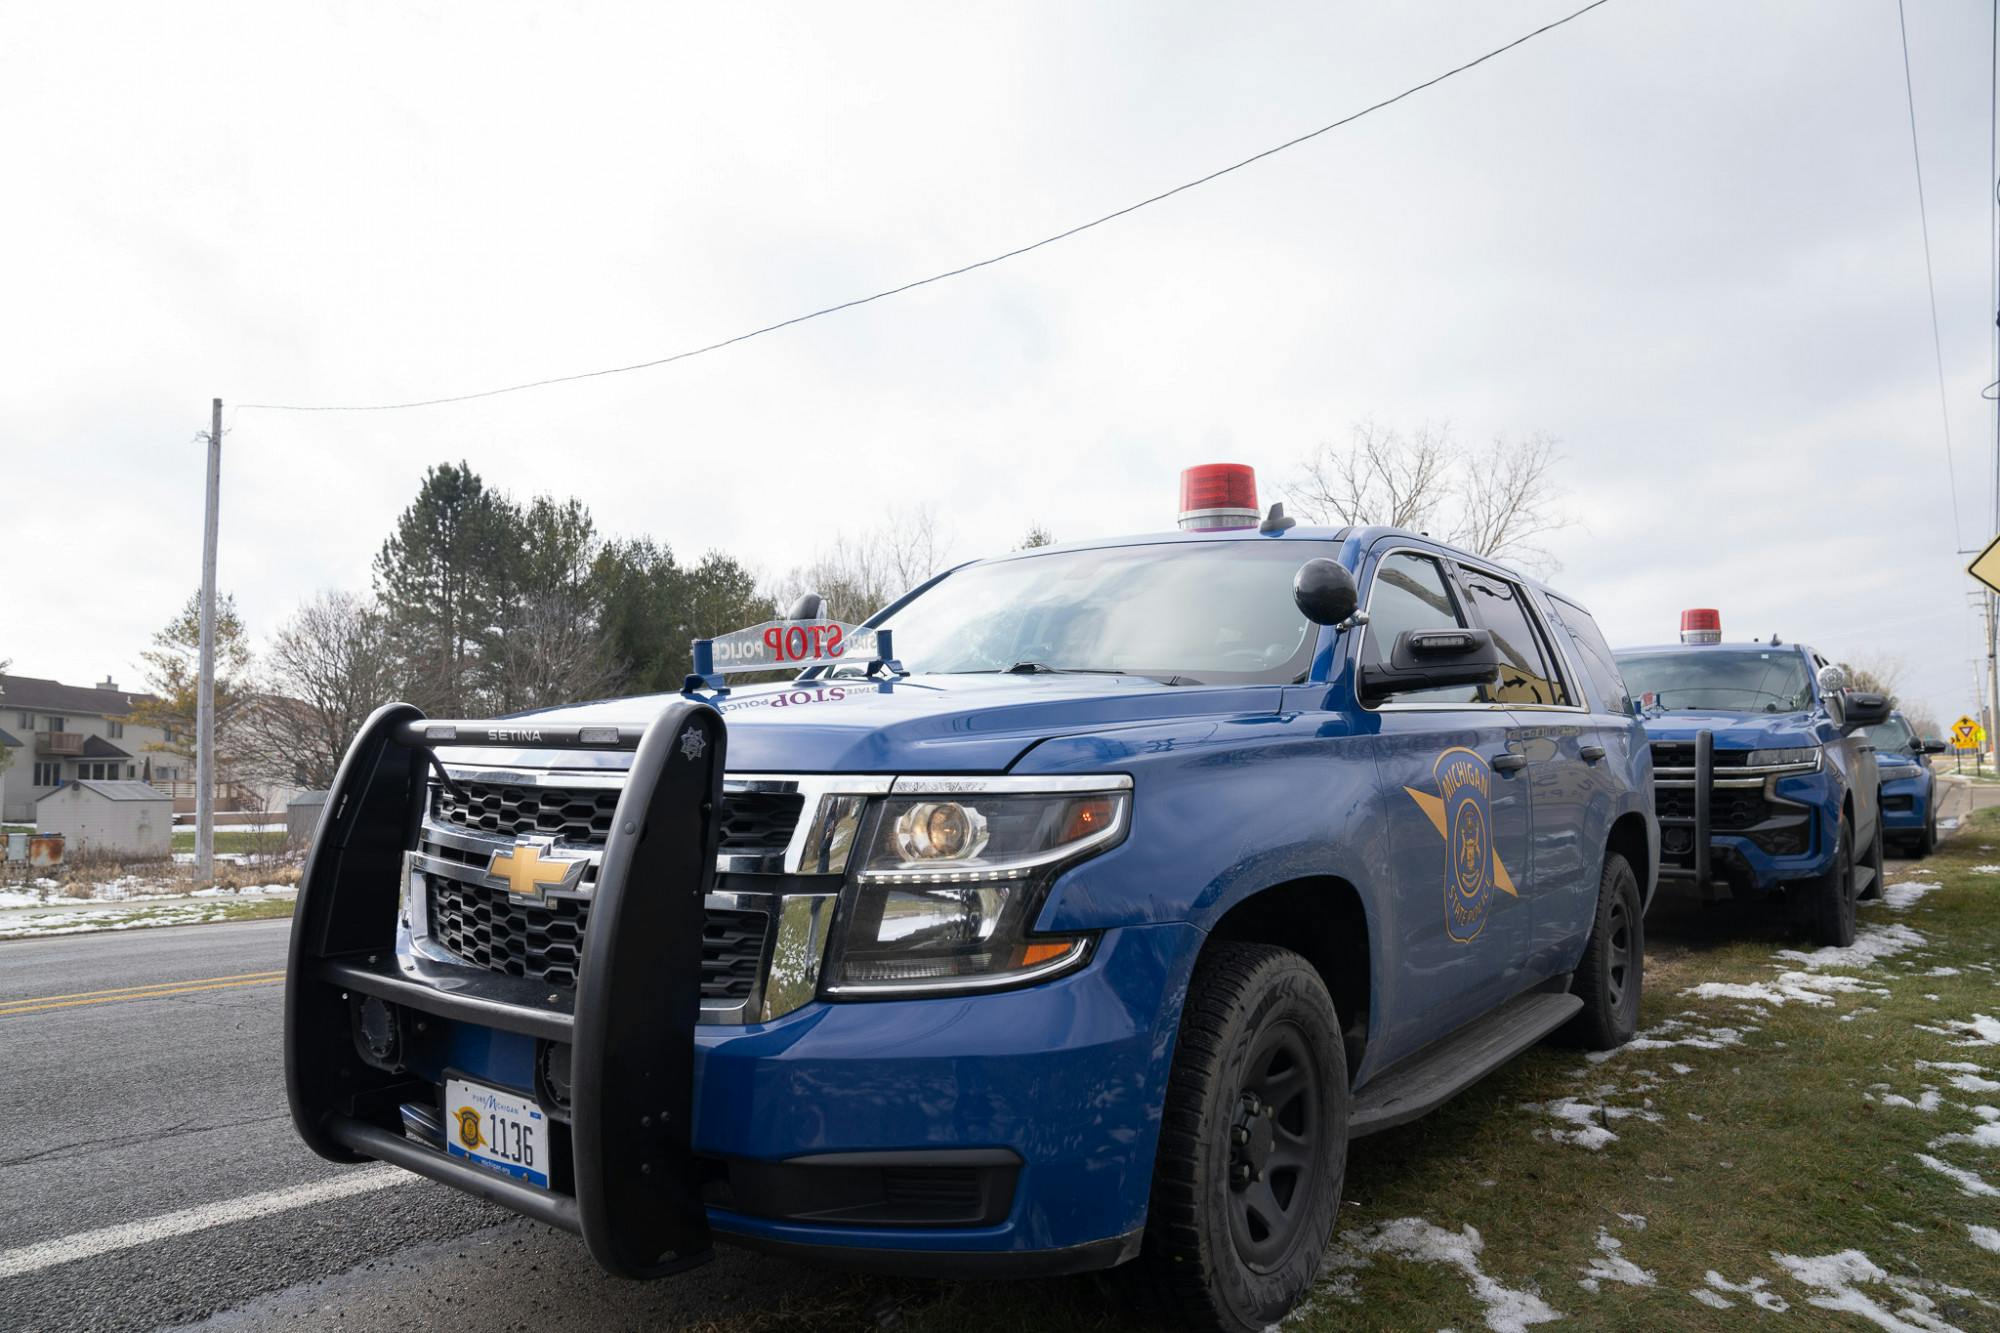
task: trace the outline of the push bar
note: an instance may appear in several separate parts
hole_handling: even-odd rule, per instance
[[[295,1129],[313,1151],[334,1162],[388,1161],[581,1234],[593,1259],[615,1276],[644,1279],[689,1267],[710,1257],[710,1237],[691,1148],[694,1028],[698,1017],[704,897],[713,889],[727,735],[719,712],[706,701],[681,698],[643,727],[539,724],[533,721],[429,720],[408,703],[387,704],[372,715],[345,755],[315,836],[296,903],[287,968],[283,1044],[287,1094]],[[409,850],[415,847],[438,747],[628,750],[634,755],[606,837],[574,992],[469,968],[448,968],[394,952]],[[572,1193],[524,1185],[403,1134],[400,1104],[435,1101],[436,1089],[406,1064],[407,1051],[363,1053],[354,1037],[364,995],[413,1017],[406,1039],[414,1045],[454,1022],[524,1033],[543,1045],[569,1044],[572,1089],[568,1134]]]

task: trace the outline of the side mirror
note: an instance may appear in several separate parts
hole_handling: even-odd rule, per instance
[[[1880,693],[1856,692],[1845,695],[1842,701],[1841,722],[1843,734],[1850,733],[1860,728],[1880,724],[1888,719],[1892,711],[1891,701]]]
[[[1501,662],[1489,631],[1478,629],[1406,630],[1397,636],[1388,663],[1362,666],[1358,692],[1363,701],[1374,701],[1412,690],[1490,684],[1499,679]]]
[[[1928,754],[1938,754],[1947,752],[1950,747],[1942,739],[1935,737],[1925,737],[1919,743],[1921,753]]]
[[[1338,562],[1325,558],[1314,558],[1301,566],[1294,578],[1294,601],[1307,620],[1320,625],[1339,625],[1352,617],[1358,605],[1358,590],[1352,574]]]

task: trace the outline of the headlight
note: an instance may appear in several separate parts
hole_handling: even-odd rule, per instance
[[[1033,779],[904,780],[880,806],[843,896],[824,990],[831,997],[998,988],[1051,977],[1079,965],[1088,954],[1090,936],[1031,936],[1030,930],[1051,882],[1062,870],[1117,843],[1127,830],[1130,794],[1128,778],[1083,779],[1098,790],[1030,790]]]
[[[1746,766],[1752,768],[1766,768],[1793,767],[1803,769],[1815,769],[1819,766],[1821,751],[1818,747],[1758,750],[1750,752],[1746,760]]]

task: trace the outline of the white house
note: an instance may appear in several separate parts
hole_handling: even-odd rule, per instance
[[[38,832],[63,834],[65,857],[92,852],[135,858],[167,858],[171,855],[172,799],[167,794],[139,781],[84,780],[71,782],[38,798],[33,812]]]

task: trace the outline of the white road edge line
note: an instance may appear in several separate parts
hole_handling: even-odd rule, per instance
[[[75,1234],[0,1252],[0,1280],[237,1222],[416,1181],[421,1178],[395,1167],[382,1166],[345,1173],[322,1181],[263,1192],[199,1206],[143,1220]]]

